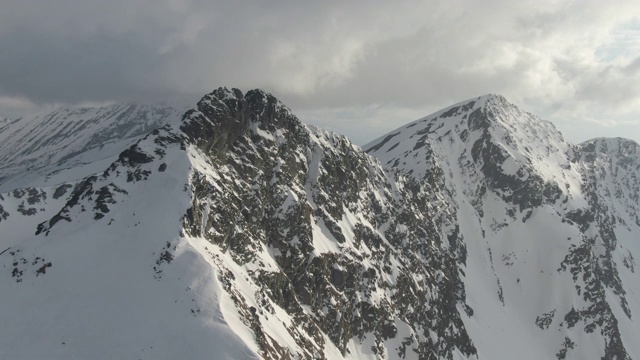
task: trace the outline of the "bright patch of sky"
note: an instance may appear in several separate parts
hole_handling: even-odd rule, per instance
[[[610,62],[621,61],[632,62],[640,56],[640,19],[634,19],[634,20],[618,26],[611,30],[611,38],[609,43],[606,43],[596,49],[595,53],[601,60]]]

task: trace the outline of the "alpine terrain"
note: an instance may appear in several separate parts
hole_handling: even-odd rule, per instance
[[[56,110],[50,113],[39,113],[12,121],[0,118],[0,192],[19,187],[56,183],[73,175],[58,175],[65,172],[76,171],[75,177],[83,177],[97,171],[114,160],[110,157],[116,156],[125,147],[136,141],[138,137],[166,124],[172,119],[178,119],[190,107],[183,104],[115,104],[96,108],[65,108]]]
[[[102,108],[68,109],[0,123],[0,358],[34,359],[640,359],[640,278],[634,258],[640,256],[640,145],[626,139],[596,139],[577,145],[567,143],[553,125],[517,108],[498,95],[487,95],[452,106],[396,130],[360,148],[341,135],[302,124],[276,97],[263,91],[220,88],[203,97],[193,110],[172,106],[114,105]]]

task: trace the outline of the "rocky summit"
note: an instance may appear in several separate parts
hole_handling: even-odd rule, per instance
[[[0,137],[9,139],[23,133],[33,134],[17,154],[0,146],[5,171],[0,191],[0,358],[265,359],[640,359],[640,280],[634,258],[640,254],[640,145],[626,139],[597,139],[576,145],[567,143],[553,125],[519,109],[498,95],[488,95],[462,102],[393,131],[361,148],[340,135],[303,124],[286,106],[266,91],[219,88],[201,99],[195,108],[156,107],[86,110],[75,116],[40,115],[41,120],[0,122]],[[69,108],[57,114],[78,114]]]

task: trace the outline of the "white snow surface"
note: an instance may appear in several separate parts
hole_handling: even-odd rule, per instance
[[[11,121],[0,122],[0,192],[6,192],[18,188],[55,185],[65,179],[77,180],[103,169],[99,168],[112,162],[122,150],[135,142],[137,138],[172,121],[176,122],[189,107],[184,103],[163,103],[161,104],[116,104],[99,107],[62,108],[51,112],[36,113]]]
[[[100,221],[92,220],[92,210],[73,214],[71,223],[62,222],[46,234],[34,236],[36,223],[49,216],[23,217],[15,213],[0,223],[1,242],[4,253],[0,258],[3,274],[0,278],[0,324],[0,357],[16,359],[48,358],[53,359],[88,359],[139,358],[150,359],[203,358],[212,357],[224,359],[257,358],[251,339],[228,324],[234,310],[228,303],[208,259],[204,257],[198,239],[188,239],[180,236],[181,217],[189,204],[189,193],[184,191],[190,172],[190,163],[185,152],[175,146],[168,150],[163,160],[167,165],[167,170],[143,182],[128,183],[115,175],[103,180],[126,190],[118,204]],[[175,249],[170,273],[160,282],[162,272],[152,269],[167,246]],[[44,208],[47,215],[61,208],[60,199],[36,205]],[[11,194],[3,194],[5,209],[11,207]],[[52,264],[43,274],[33,271],[48,263]],[[20,270],[19,283],[11,274],[12,267]],[[43,188],[44,192],[51,198],[52,188]],[[195,317],[193,311],[204,315]]]

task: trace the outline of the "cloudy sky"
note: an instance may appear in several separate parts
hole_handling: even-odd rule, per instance
[[[0,13],[0,116],[13,118],[29,112],[48,110],[57,106],[96,104],[126,101],[152,102],[170,99],[184,99],[194,102],[205,93],[220,86],[267,89],[292,108],[303,121],[350,135],[359,144],[455,102],[488,93],[499,93],[524,109],[554,122],[569,141],[576,142],[599,136],[621,136],[640,141],[640,6],[637,1],[603,0],[548,1],[542,0],[353,1],[245,0],[1,0]]]

